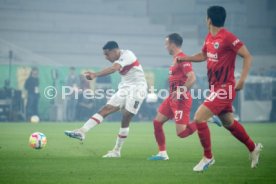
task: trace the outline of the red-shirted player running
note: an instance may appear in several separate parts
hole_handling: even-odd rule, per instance
[[[158,154],[153,156],[148,159],[151,160],[168,160],[169,158],[166,150],[165,137],[163,129],[163,124],[170,119],[174,119],[176,124],[176,133],[180,138],[184,138],[192,134],[196,131],[196,123],[189,123],[190,119],[190,112],[192,104],[192,98],[190,94],[189,90],[194,83],[196,79],[195,75],[192,68],[192,64],[188,62],[182,63],[176,63],[176,57],[181,57],[185,56],[181,49],[182,44],[183,40],[181,36],[176,33],[172,34],[168,35],[165,41],[165,44],[169,54],[173,56],[173,63],[169,70],[170,74],[169,78],[170,90],[170,94],[168,98],[163,101],[153,122],[154,126],[154,132],[156,140],[158,144],[159,150]],[[177,92],[180,92],[180,87],[182,89],[187,89],[185,93],[181,92],[181,93],[185,95],[177,95]]]
[[[203,159],[192,169],[195,171],[202,171],[208,168],[208,166],[214,164],[214,158],[212,154],[211,147],[210,131],[206,122],[208,119],[214,115],[218,115],[222,122],[224,127],[231,132],[231,134],[244,144],[245,144],[250,153],[251,161],[251,167],[254,168],[257,166],[262,145],[259,143],[255,144],[249,136],[243,127],[238,121],[234,120],[232,108],[232,103],[235,97],[237,91],[242,89],[251,65],[252,58],[246,47],[235,35],[223,28],[226,17],[226,12],[224,8],[219,6],[210,6],[207,11],[207,23],[209,32],[205,40],[202,50],[202,52],[193,56],[188,56],[177,58],[178,62],[186,61],[199,62],[207,60],[209,86],[212,92],[204,102],[198,109],[194,118],[194,122],[196,122],[199,138],[204,149],[204,154]],[[235,83],[234,73],[236,56],[237,54],[243,58],[243,66],[241,75],[239,81]]]

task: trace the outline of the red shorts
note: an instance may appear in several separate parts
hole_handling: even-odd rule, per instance
[[[190,113],[192,105],[192,99],[189,93],[187,99],[179,100],[172,100],[170,97],[170,96],[163,101],[159,108],[158,112],[171,119],[174,119],[177,124],[188,124],[190,120]]]
[[[210,91],[212,92],[210,94],[205,100],[203,104],[204,105],[210,110],[211,110],[213,114],[218,115],[224,114],[229,112],[233,112],[232,105],[233,102],[235,98],[236,94],[233,84],[221,84],[223,85],[215,86],[214,89]]]

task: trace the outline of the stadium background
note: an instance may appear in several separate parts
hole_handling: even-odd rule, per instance
[[[186,54],[193,54],[200,50],[207,30],[205,25],[206,9],[209,5],[218,4],[225,6],[228,12],[226,27],[244,41],[254,57],[253,66],[244,90],[240,92],[235,102],[236,115],[243,121],[275,121],[276,95],[275,79],[276,75],[276,23],[273,19],[276,15],[276,2],[272,0],[236,0],[232,1],[204,0],[175,0],[169,1],[159,0],[84,0],[80,1],[72,0],[0,0],[0,84],[4,84],[4,80],[10,80],[12,89],[22,90],[23,101],[16,99],[13,109],[17,113],[8,113],[1,109],[1,121],[24,121],[26,97],[23,85],[32,66],[39,67],[40,89],[41,96],[39,108],[41,121],[64,121],[65,101],[59,99],[51,100],[46,99],[43,94],[44,87],[55,84],[58,89],[65,83],[70,67],[75,66],[77,75],[86,70],[98,70],[109,65],[102,55],[102,45],[109,40],[116,40],[121,48],[133,50],[138,57],[145,70],[149,84],[154,86],[158,89],[167,88],[167,74],[171,59],[164,47],[164,37],[170,33],[175,32],[182,34],[184,40],[183,49]],[[134,121],[146,121],[152,119],[160,100],[155,104],[145,104]],[[197,84],[193,87],[207,89],[205,63],[193,64],[197,77]],[[109,87],[116,88],[120,78],[117,73],[110,77],[91,83],[91,88]],[[105,103],[105,99],[92,101],[91,114]],[[236,75],[238,79],[242,64],[241,59],[237,58]],[[193,113],[198,105],[203,100],[194,100]],[[109,120],[120,120],[119,114],[110,116]],[[53,80],[52,76],[53,72],[57,72],[57,79]],[[1,103],[0,108],[4,109],[9,104]],[[83,117],[77,120],[84,120],[88,117]]]
[[[177,183],[219,184],[226,183],[275,184],[276,156],[276,118],[276,89],[275,84],[276,70],[276,1],[272,0],[0,0],[0,150],[0,183],[40,184],[47,183],[93,183],[97,184],[116,183],[148,184]],[[158,151],[153,132],[152,119],[160,102],[150,104],[144,103],[139,114],[131,125],[130,135],[122,151],[122,159],[101,159],[102,155],[112,148],[120,126],[120,114],[118,113],[110,117],[103,123],[88,134],[83,144],[64,136],[64,131],[79,128],[84,121],[80,119],[69,123],[64,114],[66,102],[59,97],[52,100],[46,99],[43,94],[44,88],[49,85],[55,85],[60,93],[61,86],[65,84],[71,66],[75,66],[77,75],[86,70],[98,70],[109,65],[102,55],[102,46],[109,40],[117,40],[121,48],[133,50],[144,67],[149,84],[154,86],[158,89],[167,88],[167,75],[171,59],[164,46],[164,37],[175,31],[184,37],[183,49],[185,53],[192,54],[200,50],[207,30],[205,24],[206,11],[207,7],[215,4],[225,6],[228,12],[226,27],[244,41],[254,57],[253,65],[244,90],[240,92],[234,104],[237,116],[254,141],[262,143],[265,147],[261,154],[260,164],[257,169],[251,169],[247,149],[222,127],[209,123],[212,139],[212,145],[216,160],[216,164],[203,173],[196,173],[191,170],[203,153],[196,133],[188,138],[180,139],[176,135],[174,122],[167,123],[164,128],[170,160],[165,162],[151,162],[146,159]],[[25,113],[26,93],[22,88],[32,66],[39,67],[40,90],[39,115],[42,123],[25,123]],[[32,150],[28,145],[28,139],[32,132],[42,131],[47,137],[48,142],[43,150]],[[90,84],[90,88],[116,88],[120,78],[117,73],[108,78],[100,78]],[[207,89],[205,63],[192,65],[198,78],[194,88]],[[93,100],[89,114],[93,114],[106,100]],[[242,63],[240,58],[237,58],[236,78],[238,78]],[[193,113],[201,101],[193,100]],[[3,95],[6,88],[12,88],[10,95]],[[10,80],[11,84],[7,85],[6,80]]]

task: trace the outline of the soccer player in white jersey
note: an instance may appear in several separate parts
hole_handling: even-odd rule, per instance
[[[74,138],[81,140],[81,141],[85,139],[85,134],[90,130],[100,123],[110,114],[121,110],[122,114],[121,127],[118,134],[116,142],[115,147],[105,155],[103,157],[121,157],[121,149],[123,144],[129,133],[129,125],[132,118],[138,111],[147,93],[147,85],[143,69],[139,62],[137,58],[132,51],[128,50],[120,50],[118,44],[114,41],[109,41],[104,45],[103,50],[106,59],[112,63],[112,66],[106,68],[99,72],[86,72],[85,75],[88,80],[93,80],[93,79],[111,74],[117,71],[121,74],[121,82],[119,83],[118,90],[110,99],[105,106],[104,106],[85,123],[81,128],[71,131],[65,131],[65,135]]]

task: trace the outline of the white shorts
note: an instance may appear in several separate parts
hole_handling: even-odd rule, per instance
[[[136,115],[139,110],[144,99],[146,98],[147,94],[147,87],[145,86],[133,86],[131,87],[125,87],[121,88],[111,97],[107,103],[109,105],[115,106],[116,107],[120,107],[120,109],[125,109],[130,112]]]

